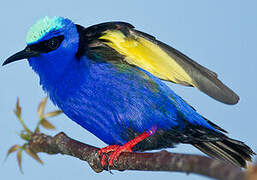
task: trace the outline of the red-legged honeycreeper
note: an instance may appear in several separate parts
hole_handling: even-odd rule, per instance
[[[178,143],[184,143],[191,144],[210,156],[224,160],[238,166],[244,167],[254,153],[250,148],[242,142],[227,137],[224,130],[199,114],[188,104],[171,90],[161,79],[188,86],[193,86],[217,100],[227,104],[236,104],[240,98],[219,80],[216,73],[200,65],[180,52],[156,39],[152,36],[134,29],[132,25],[122,22],[108,22],[85,28],[72,22],[68,19],[60,17],[45,17],[30,28],[26,39],[27,47],[23,50],[8,58],[3,65],[22,59],[28,59],[30,67],[40,76],[40,83],[51,99],[68,117],[95,135],[109,145],[98,152],[102,159],[101,164],[105,165],[105,153],[112,151],[108,162],[111,167],[121,152],[126,151],[141,151],[172,147]]]

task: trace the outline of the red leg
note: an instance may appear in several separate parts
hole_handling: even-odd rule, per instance
[[[111,145],[104,148],[101,148],[98,152],[99,155],[102,156],[101,159],[101,165],[104,166],[106,165],[105,161],[106,157],[107,156],[102,154],[111,152],[113,153],[109,156],[109,162],[108,160],[109,166],[113,166],[113,163],[118,160],[119,155],[123,152],[132,152],[132,148],[137,144],[146,138],[154,134],[157,128],[157,126],[154,126],[154,127],[147,131],[146,131],[135,138],[126,143],[122,146],[116,145]]]

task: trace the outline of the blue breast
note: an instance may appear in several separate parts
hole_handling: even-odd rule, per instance
[[[161,81],[147,72],[128,65],[121,65],[117,66],[107,63],[96,63],[84,57],[76,65],[69,67],[58,81],[56,87],[47,90],[53,102],[57,104],[68,117],[95,135],[107,144],[123,144],[130,139],[129,130],[140,133],[148,130],[155,125],[162,130],[167,131],[174,127],[183,128],[185,120],[195,125],[199,125],[214,130],[207,122],[186,103]]]

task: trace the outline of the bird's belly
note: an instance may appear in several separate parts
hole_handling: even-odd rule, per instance
[[[87,130],[96,136],[104,142],[108,144],[124,144],[128,138],[123,136],[124,128],[118,122],[116,114],[112,111],[110,106],[106,105],[104,101],[92,101],[88,98],[80,95],[80,99],[73,99],[69,100],[69,102],[64,105],[58,105],[62,110],[70,119],[74,121]]]
[[[134,138],[138,135],[148,130],[152,127],[156,125],[159,127],[174,127],[175,123],[169,123],[169,121],[165,122],[168,118],[156,109],[155,110],[151,109],[147,106],[143,108],[143,104],[139,103],[135,105],[126,103],[124,99],[120,98],[119,101],[113,102],[118,97],[112,97],[114,98],[104,96],[100,99],[94,98],[94,101],[91,101],[88,97],[80,96],[78,100],[72,99],[64,105],[59,105],[65,114],[71,119],[92,133],[107,144],[117,144],[121,145]],[[109,102],[103,99],[109,99]]]

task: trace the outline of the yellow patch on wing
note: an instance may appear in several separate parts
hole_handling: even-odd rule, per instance
[[[150,41],[142,37],[138,36],[128,37],[124,35],[121,31],[115,30],[107,30],[104,35],[98,39],[104,39],[109,41],[104,43],[108,44],[107,45],[114,49],[118,52],[126,57],[125,59],[128,63],[139,67],[151,73],[157,77],[164,80],[170,81],[181,84],[188,85],[193,85],[193,81],[183,68],[171,57],[157,45]]]

